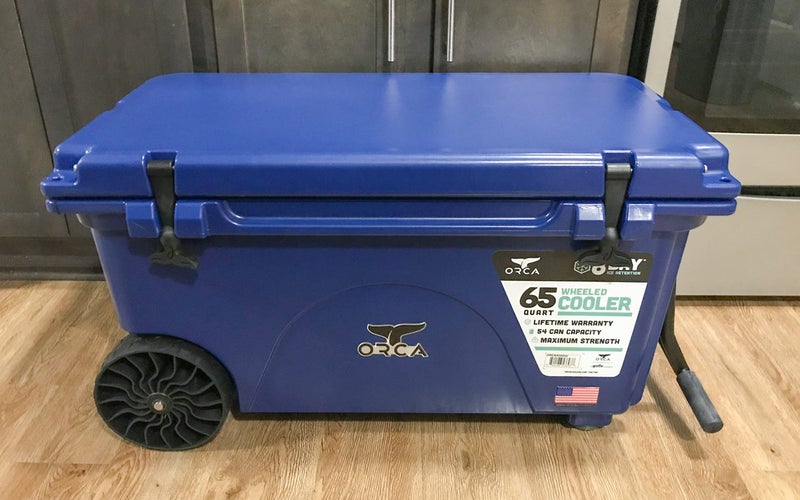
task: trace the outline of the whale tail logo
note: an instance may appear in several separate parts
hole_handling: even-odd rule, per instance
[[[511,258],[511,262],[519,266],[520,268],[525,269],[531,264],[538,262],[542,257],[535,257],[533,258]]]
[[[385,339],[388,344],[392,346],[402,342],[402,338],[407,335],[418,333],[425,329],[428,323],[423,322],[421,323],[413,323],[393,325],[379,325],[367,324],[367,330],[372,334]]]

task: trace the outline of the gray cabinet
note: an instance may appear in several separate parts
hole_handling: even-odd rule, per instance
[[[396,71],[599,71],[626,72],[638,0],[388,0],[212,0],[214,28],[219,70],[236,72],[333,71],[351,72]]]
[[[241,72],[339,72],[426,71],[430,70],[432,12],[430,0],[323,0],[319,1],[297,0],[213,0],[214,25],[220,71]]]
[[[46,213],[42,197],[38,189],[39,181],[51,168],[49,148],[41,118],[35,89],[13,0],[0,0],[0,63],[3,69],[0,73],[0,111],[0,174],[2,178],[0,185],[0,237],[61,236],[68,234],[64,218]]]
[[[185,2],[181,0],[27,0],[17,5],[50,145],[55,146],[97,115],[110,108],[122,97],[149,78],[165,73],[191,71],[193,67]]]
[[[634,0],[494,0],[490,2],[479,0],[436,0],[436,14],[434,40],[434,71],[602,71],[625,72],[638,2]]]
[[[600,0],[595,24],[591,64],[590,71],[597,72],[608,72],[624,74],[628,73],[636,19],[639,7],[639,0]]]

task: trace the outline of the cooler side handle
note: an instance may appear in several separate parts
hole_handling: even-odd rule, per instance
[[[540,216],[527,218],[421,217],[243,217],[231,211],[225,202],[206,200],[178,200],[175,209],[175,232],[179,238],[205,238],[211,236],[257,235],[357,236],[543,236],[562,236],[582,240],[596,240],[603,237],[605,223],[602,203],[569,201],[555,204],[553,209]]]

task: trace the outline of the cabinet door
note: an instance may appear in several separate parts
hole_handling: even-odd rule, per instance
[[[639,0],[600,0],[593,43],[590,71],[597,72],[608,72],[624,74],[629,73],[629,63],[637,14],[639,7]]]
[[[22,36],[13,0],[0,0],[0,63],[3,69],[0,74],[0,166],[0,237],[62,236],[67,234],[65,218],[45,212],[43,197],[39,191],[39,182],[52,168],[48,146]]]
[[[49,144],[44,150],[50,150],[101,113],[113,107],[116,102],[149,78],[166,73],[192,71],[194,66],[187,17],[187,8],[203,2],[178,0],[26,0],[17,3],[20,21],[23,32]],[[89,232],[72,217],[69,221],[69,230],[73,235],[88,236]]]
[[[51,146],[55,146],[100,113],[112,107],[121,98],[149,78],[165,73],[189,71],[193,69],[185,2],[181,0],[114,0],[27,0],[17,4],[47,131]]]
[[[432,36],[434,23],[433,0],[382,0],[385,5],[386,14],[384,18],[385,24],[385,52],[382,47],[378,52],[383,61],[390,59],[388,55],[391,46],[394,57],[391,63],[383,65],[382,71],[399,72],[430,72],[432,68],[432,51],[433,45]],[[379,22],[379,33],[381,27]],[[392,24],[394,29],[392,34]]]
[[[625,72],[626,65],[635,15],[636,0],[494,0],[490,2],[479,0],[436,0],[436,8],[434,68],[439,71],[583,71],[597,70]],[[597,63],[592,62],[597,54]]]
[[[219,67],[220,71],[253,72],[370,72],[383,70],[387,62],[387,46],[385,38],[387,12],[384,7],[385,0],[213,0],[213,10]]]

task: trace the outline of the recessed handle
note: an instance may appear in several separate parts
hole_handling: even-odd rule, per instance
[[[425,216],[414,213],[395,216],[374,216],[367,214],[353,214],[337,216],[326,216],[312,215],[304,216],[268,215],[270,210],[265,210],[263,216],[237,213],[231,205],[221,200],[181,200],[176,205],[176,233],[183,238],[205,238],[210,236],[257,235],[349,236],[519,236],[523,237],[540,236],[555,236],[570,237],[581,232],[584,240],[587,232],[596,233],[593,229],[602,229],[602,221],[586,220],[582,218],[579,204],[567,202],[552,203],[545,212],[528,217],[520,217],[514,213],[506,217],[446,216]]]
[[[388,26],[387,31],[387,61],[391,63],[395,61],[395,0],[387,0],[388,4],[387,8],[388,16],[387,22]]]
[[[446,60],[448,63],[452,63],[454,59],[454,46],[453,48],[454,31],[455,0],[448,0],[447,25],[446,48]]]

